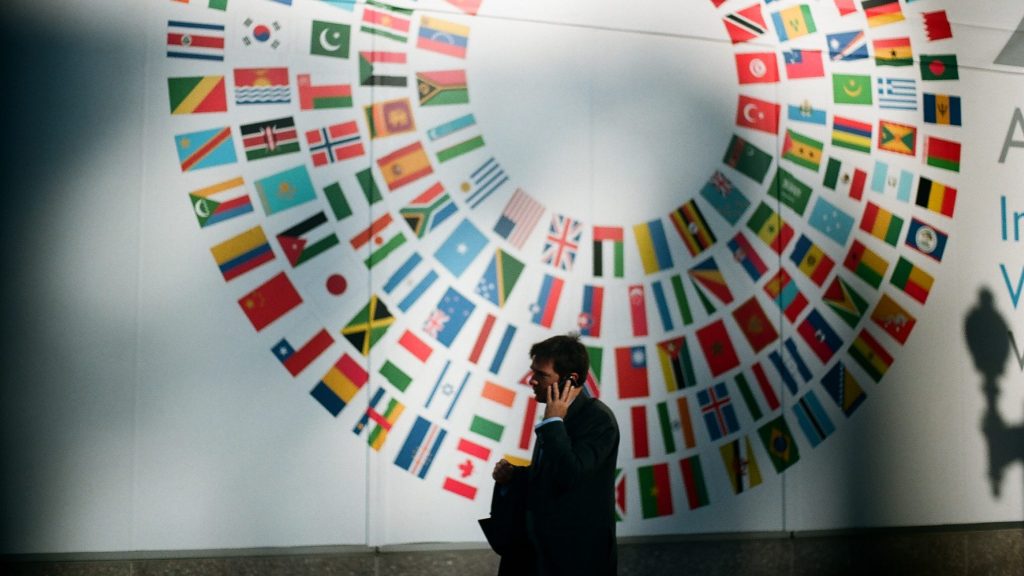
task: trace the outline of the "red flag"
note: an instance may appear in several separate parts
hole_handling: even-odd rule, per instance
[[[774,52],[735,54],[739,84],[762,83],[774,83],[779,81],[779,74],[776,57]]]
[[[736,113],[736,125],[742,126],[773,134],[778,134],[780,111],[780,105],[775,103],[739,94],[739,100]]]
[[[633,335],[638,337],[648,335],[648,329],[644,289],[643,285],[630,285],[628,289]]]
[[[950,24],[945,10],[922,13],[924,20],[924,25],[926,34],[929,41],[933,41],[951,38],[953,37]]]
[[[640,405],[631,408],[631,418],[634,454],[634,458],[645,458],[650,456],[646,406]]]
[[[767,26],[763,17],[760,4],[758,3],[726,16],[723,20],[727,31],[733,44],[745,42],[753,39],[765,33]]]
[[[647,369],[647,357],[645,347],[641,346],[616,348],[616,357],[617,378],[619,389],[619,397],[623,399],[627,398],[648,397],[649,389]]]
[[[734,318],[755,352],[759,352],[778,338],[777,332],[755,296],[751,296],[749,300],[737,308],[733,313]]]
[[[739,365],[739,360],[729,337],[727,329],[722,319],[707,325],[697,331],[697,336],[711,372],[713,376],[717,376]]]
[[[836,7],[839,12],[840,16],[845,16],[852,13],[856,12],[856,6],[853,0],[834,0]]]
[[[302,303],[302,298],[284,272],[281,272],[242,298],[238,302],[256,330],[259,331]]]

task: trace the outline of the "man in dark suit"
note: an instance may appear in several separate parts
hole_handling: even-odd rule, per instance
[[[503,527],[506,537],[499,574],[576,575],[615,575],[617,568],[614,486],[619,439],[618,426],[613,413],[605,404],[585,393],[582,385],[588,373],[589,361],[586,349],[575,334],[553,337],[533,345],[530,351],[532,374],[530,380],[537,401],[545,405],[543,420],[535,426],[536,440],[531,463],[528,467],[514,466],[504,459],[496,464],[493,475],[496,482],[492,512],[494,520]]]

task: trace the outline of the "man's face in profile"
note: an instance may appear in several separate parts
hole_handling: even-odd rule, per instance
[[[535,358],[531,364],[531,374],[529,383],[533,390],[536,400],[541,403],[547,403],[547,391],[551,386],[555,386],[559,380],[559,376],[554,370],[553,365],[553,361],[549,359],[543,360]],[[557,393],[557,388],[552,392]]]

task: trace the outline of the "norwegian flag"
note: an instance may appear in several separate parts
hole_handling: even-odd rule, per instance
[[[574,263],[579,246],[583,227],[580,222],[562,215],[554,215],[551,221],[548,233],[546,237],[542,255],[543,262],[559,269],[569,271]]]
[[[318,130],[310,130],[306,132],[306,138],[308,143],[313,164],[317,167],[355,157],[362,156],[364,152],[356,122],[350,121],[325,127]]]

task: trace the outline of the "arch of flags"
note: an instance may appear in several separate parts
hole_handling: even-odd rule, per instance
[[[440,0],[403,7],[374,0],[167,0],[165,80],[174,133],[165,136],[182,172],[174,187],[188,200],[224,285],[224,302],[234,302],[284,370],[273,378],[298,381],[325,418],[335,418],[388,462],[455,502],[486,495],[491,465],[498,457],[527,458],[538,408],[525,384],[525,347],[554,331],[578,330],[593,357],[586,387],[615,407],[623,431],[618,486],[619,516],[631,522],[680,514],[756,488],[767,475],[782,473],[827,440],[881,383],[925,308],[953,226],[961,151],[957,61],[946,11],[915,0],[712,0],[734,54],[737,87],[734,132],[723,136],[721,164],[707,168],[708,182],[672,211],[642,222],[590,222],[545,208],[543,191],[522,190],[492,153],[472,108],[470,32],[483,0]]]

